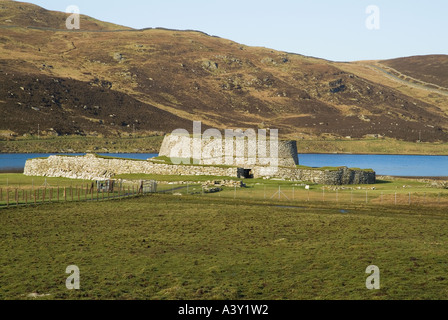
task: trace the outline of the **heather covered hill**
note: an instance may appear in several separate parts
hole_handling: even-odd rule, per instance
[[[130,30],[84,17],[86,22],[79,31],[62,30],[67,14],[51,12],[32,5],[9,1],[0,1],[1,32],[0,38],[0,129],[4,135],[35,134],[39,123],[41,130],[53,135],[128,135],[136,130],[141,134],[170,131],[179,128],[191,129],[191,120],[203,121],[205,127],[228,128],[278,128],[283,138],[344,137],[360,138],[375,135],[411,141],[417,141],[420,132],[424,132],[426,141],[448,141],[448,116],[443,96],[428,98],[431,93],[403,89],[407,84],[396,85],[385,74],[357,63],[340,63],[257,47],[250,47],[200,32],[159,29]],[[27,28],[30,24],[34,26],[37,20],[44,29]]]
[[[396,70],[400,73],[425,82],[429,85],[435,85],[448,90],[448,55],[430,55],[428,56],[416,56],[383,61],[382,63]]]

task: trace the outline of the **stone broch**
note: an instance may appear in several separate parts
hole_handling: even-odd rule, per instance
[[[26,162],[24,174],[30,176],[61,177],[76,179],[95,180],[108,179],[121,174],[146,174],[188,176],[210,176],[237,177],[237,167],[198,165],[173,165],[150,160],[144,161],[107,158],[102,158],[92,154],[80,157],[66,156],[51,156],[45,159],[31,159]],[[257,164],[250,167],[255,178],[276,178],[297,181],[303,181],[331,185],[356,184],[372,184],[376,182],[376,174],[372,171],[349,169],[345,167],[337,168],[332,170],[304,169],[297,167],[298,161],[296,142],[292,141],[280,142],[279,159],[280,167],[276,170],[270,167]],[[163,142],[160,155],[167,155],[174,141],[168,135]]]

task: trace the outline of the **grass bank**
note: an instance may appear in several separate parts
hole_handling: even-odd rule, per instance
[[[3,153],[87,153],[93,152],[104,153],[158,153],[163,140],[162,136],[156,136],[137,138],[111,138],[89,137],[77,137],[63,137],[39,139],[22,139],[6,141],[0,141],[0,152]]]
[[[393,139],[371,139],[367,140],[298,140],[298,149],[299,153],[338,153],[361,154],[392,154],[415,155],[448,155],[448,143],[420,143],[401,141]]]
[[[156,136],[151,137],[133,138],[110,138],[88,137],[62,137],[39,139],[22,139],[6,141],[0,141],[0,152],[5,153],[68,153],[72,152],[77,153],[93,152],[104,153],[158,153],[164,137]],[[400,141],[392,139],[347,140],[299,140],[298,145],[299,153],[344,153],[367,154],[404,154],[427,155],[448,155],[448,143],[419,143]]]

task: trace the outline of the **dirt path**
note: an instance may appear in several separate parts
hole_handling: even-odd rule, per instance
[[[388,67],[389,70],[391,70],[401,76],[409,78],[419,83],[414,83],[403,79],[382,67],[378,65],[362,64],[362,66],[378,71],[386,75],[390,79],[401,83],[413,88],[422,89],[426,91],[447,96],[448,96],[448,89],[440,86],[422,81],[403,74],[396,70]],[[438,89],[430,88],[429,86],[437,87]]]

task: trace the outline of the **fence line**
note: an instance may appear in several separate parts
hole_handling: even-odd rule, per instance
[[[224,192],[219,192],[219,197],[237,199],[246,199],[271,200],[294,202],[348,203],[359,204],[407,206],[420,205],[429,205],[448,206],[448,192],[439,191],[429,192],[411,192],[405,191],[399,192],[395,191],[367,190],[360,190],[348,189],[342,190],[336,189],[331,191],[327,188],[307,190],[295,186],[269,185],[261,185],[257,188],[240,188],[234,187],[224,188]],[[26,206],[47,203],[57,203],[89,201],[94,202],[113,200],[120,200],[140,196],[144,193],[141,187],[135,184],[124,186],[120,185],[114,190],[101,190],[88,184],[68,187],[38,187],[22,188],[4,187],[0,188],[0,208],[7,208],[15,206]],[[194,186],[188,184],[184,187],[162,190],[158,193],[169,194],[180,193],[185,195],[211,196],[216,193],[208,193],[203,186],[199,193]]]
[[[0,188],[0,208],[4,208],[42,204],[49,203],[63,203],[87,201],[94,202],[98,202],[102,201],[136,197],[146,194],[142,188],[136,185],[128,186],[127,189],[123,186],[119,186],[116,190],[112,191],[109,189],[106,191],[87,185],[86,187],[80,186],[60,187],[46,187],[34,188],[34,186],[29,188]]]

